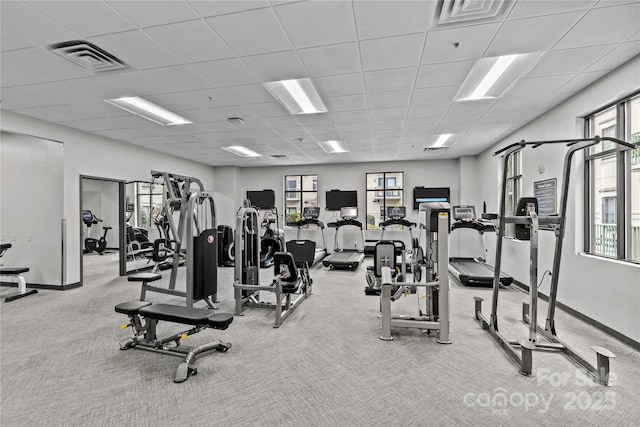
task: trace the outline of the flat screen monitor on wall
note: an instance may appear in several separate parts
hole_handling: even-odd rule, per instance
[[[357,207],[357,191],[350,191],[332,190],[326,192],[326,203],[325,205],[327,210],[339,210],[344,207]]]
[[[247,198],[251,203],[252,207],[259,209],[272,209],[275,205],[275,194],[274,190],[264,190],[260,191],[247,191]]]
[[[413,209],[418,211],[420,203],[433,202],[450,202],[450,189],[447,187],[428,188],[426,187],[414,187],[413,192]]]

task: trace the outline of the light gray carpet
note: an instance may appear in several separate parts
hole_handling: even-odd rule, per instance
[[[452,282],[451,304],[452,310],[451,345],[443,345],[417,330],[394,329],[395,341],[379,341],[378,298],[364,295],[364,265],[355,272],[330,271],[320,266],[313,268],[314,294],[278,329],[272,328],[273,311],[249,308],[244,316],[237,316],[227,331],[207,330],[186,339],[188,346],[220,339],[234,345],[227,353],[212,353],[197,360],[198,374],[180,385],[172,382],[180,358],[136,350],[119,351],[118,342],[131,333],[118,328],[127,318],[114,312],[115,304],[139,298],[139,286],[117,277],[116,257],[93,257],[85,266],[85,287],[67,291],[46,291],[9,303],[1,303],[1,412],[1,426],[80,426],[109,425],[324,426],[527,425],[637,425],[640,418],[640,355],[627,346],[560,311],[557,315],[558,334],[595,364],[595,355],[588,346],[601,345],[617,354],[611,365],[616,378],[614,387],[603,387],[577,377],[578,368],[561,355],[534,352],[534,369],[548,369],[551,376],[523,377],[501,348],[473,319],[473,296],[481,295],[490,300],[490,290],[464,288]],[[519,321],[522,292],[506,289],[501,292],[501,331],[510,338],[526,338],[526,329]],[[219,295],[221,311],[233,312],[232,268],[219,268]],[[415,297],[395,303],[393,309],[416,313]],[[150,301],[184,303],[181,299],[155,293],[147,295]],[[180,330],[176,325],[160,322],[160,333]],[[272,277],[272,270],[261,270],[263,283]],[[543,321],[546,307],[543,302],[540,313]],[[565,383],[554,382],[563,374]],[[162,283],[170,276],[165,271]]]

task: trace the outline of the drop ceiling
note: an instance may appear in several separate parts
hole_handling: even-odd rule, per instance
[[[550,1],[510,0],[371,1],[1,1],[1,109],[212,165],[262,166],[452,158],[479,153],[640,53],[640,2],[606,0]],[[457,91],[478,58],[539,51],[539,58],[500,99],[454,103]],[[266,81],[311,77],[329,112],[322,114],[290,116],[262,85]],[[88,42],[121,60],[127,67],[98,74],[52,52],[47,46],[75,40]],[[103,101],[124,96],[141,96],[191,120],[194,124],[164,127],[118,109]],[[343,140],[351,151],[345,154],[326,154],[316,142],[331,139]],[[240,158],[220,148],[240,144],[264,155],[258,158]],[[446,151],[423,151],[441,134],[453,133]],[[239,117],[244,121],[232,123],[226,119]]]

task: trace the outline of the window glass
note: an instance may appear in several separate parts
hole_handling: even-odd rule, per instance
[[[629,141],[635,144],[639,144],[639,148],[634,149],[630,153],[630,198],[631,220],[630,253],[628,258],[634,261],[640,261],[640,97],[636,97],[629,102],[629,132]]]
[[[318,206],[317,184],[318,180],[317,175],[287,175],[284,179],[285,183],[284,188],[285,195],[284,199],[285,201],[286,223],[299,221],[302,217],[303,207],[313,207]]]
[[[404,206],[403,187],[404,172],[383,172],[381,173],[367,173],[365,177],[367,190],[366,201],[366,223],[367,229],[380,229],[380,222],[387,219],[385,216],[385,208],[391,206]]]

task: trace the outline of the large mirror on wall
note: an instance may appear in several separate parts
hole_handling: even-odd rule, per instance
[[[0,131],[0,240],[3,245],[10,245],[0,260],[4,267],[25,267],[30,269],[23,274],[28,287],[57,288],[65,285],[65,249],[64,240],[66,232],[64,219],[63,144],[59,142],[11,132]],[[2,297],[16,292],[16,288],[4,286],[0,289]]]
[[[163,199],[163,186],[152,182],[132,181],[125,184],[125,210],[124,214],[126,223],[126,274],[153,269],[156,261],[153,251],[153,243],[163,236],[162,222],[158,221],[162,213]]]

